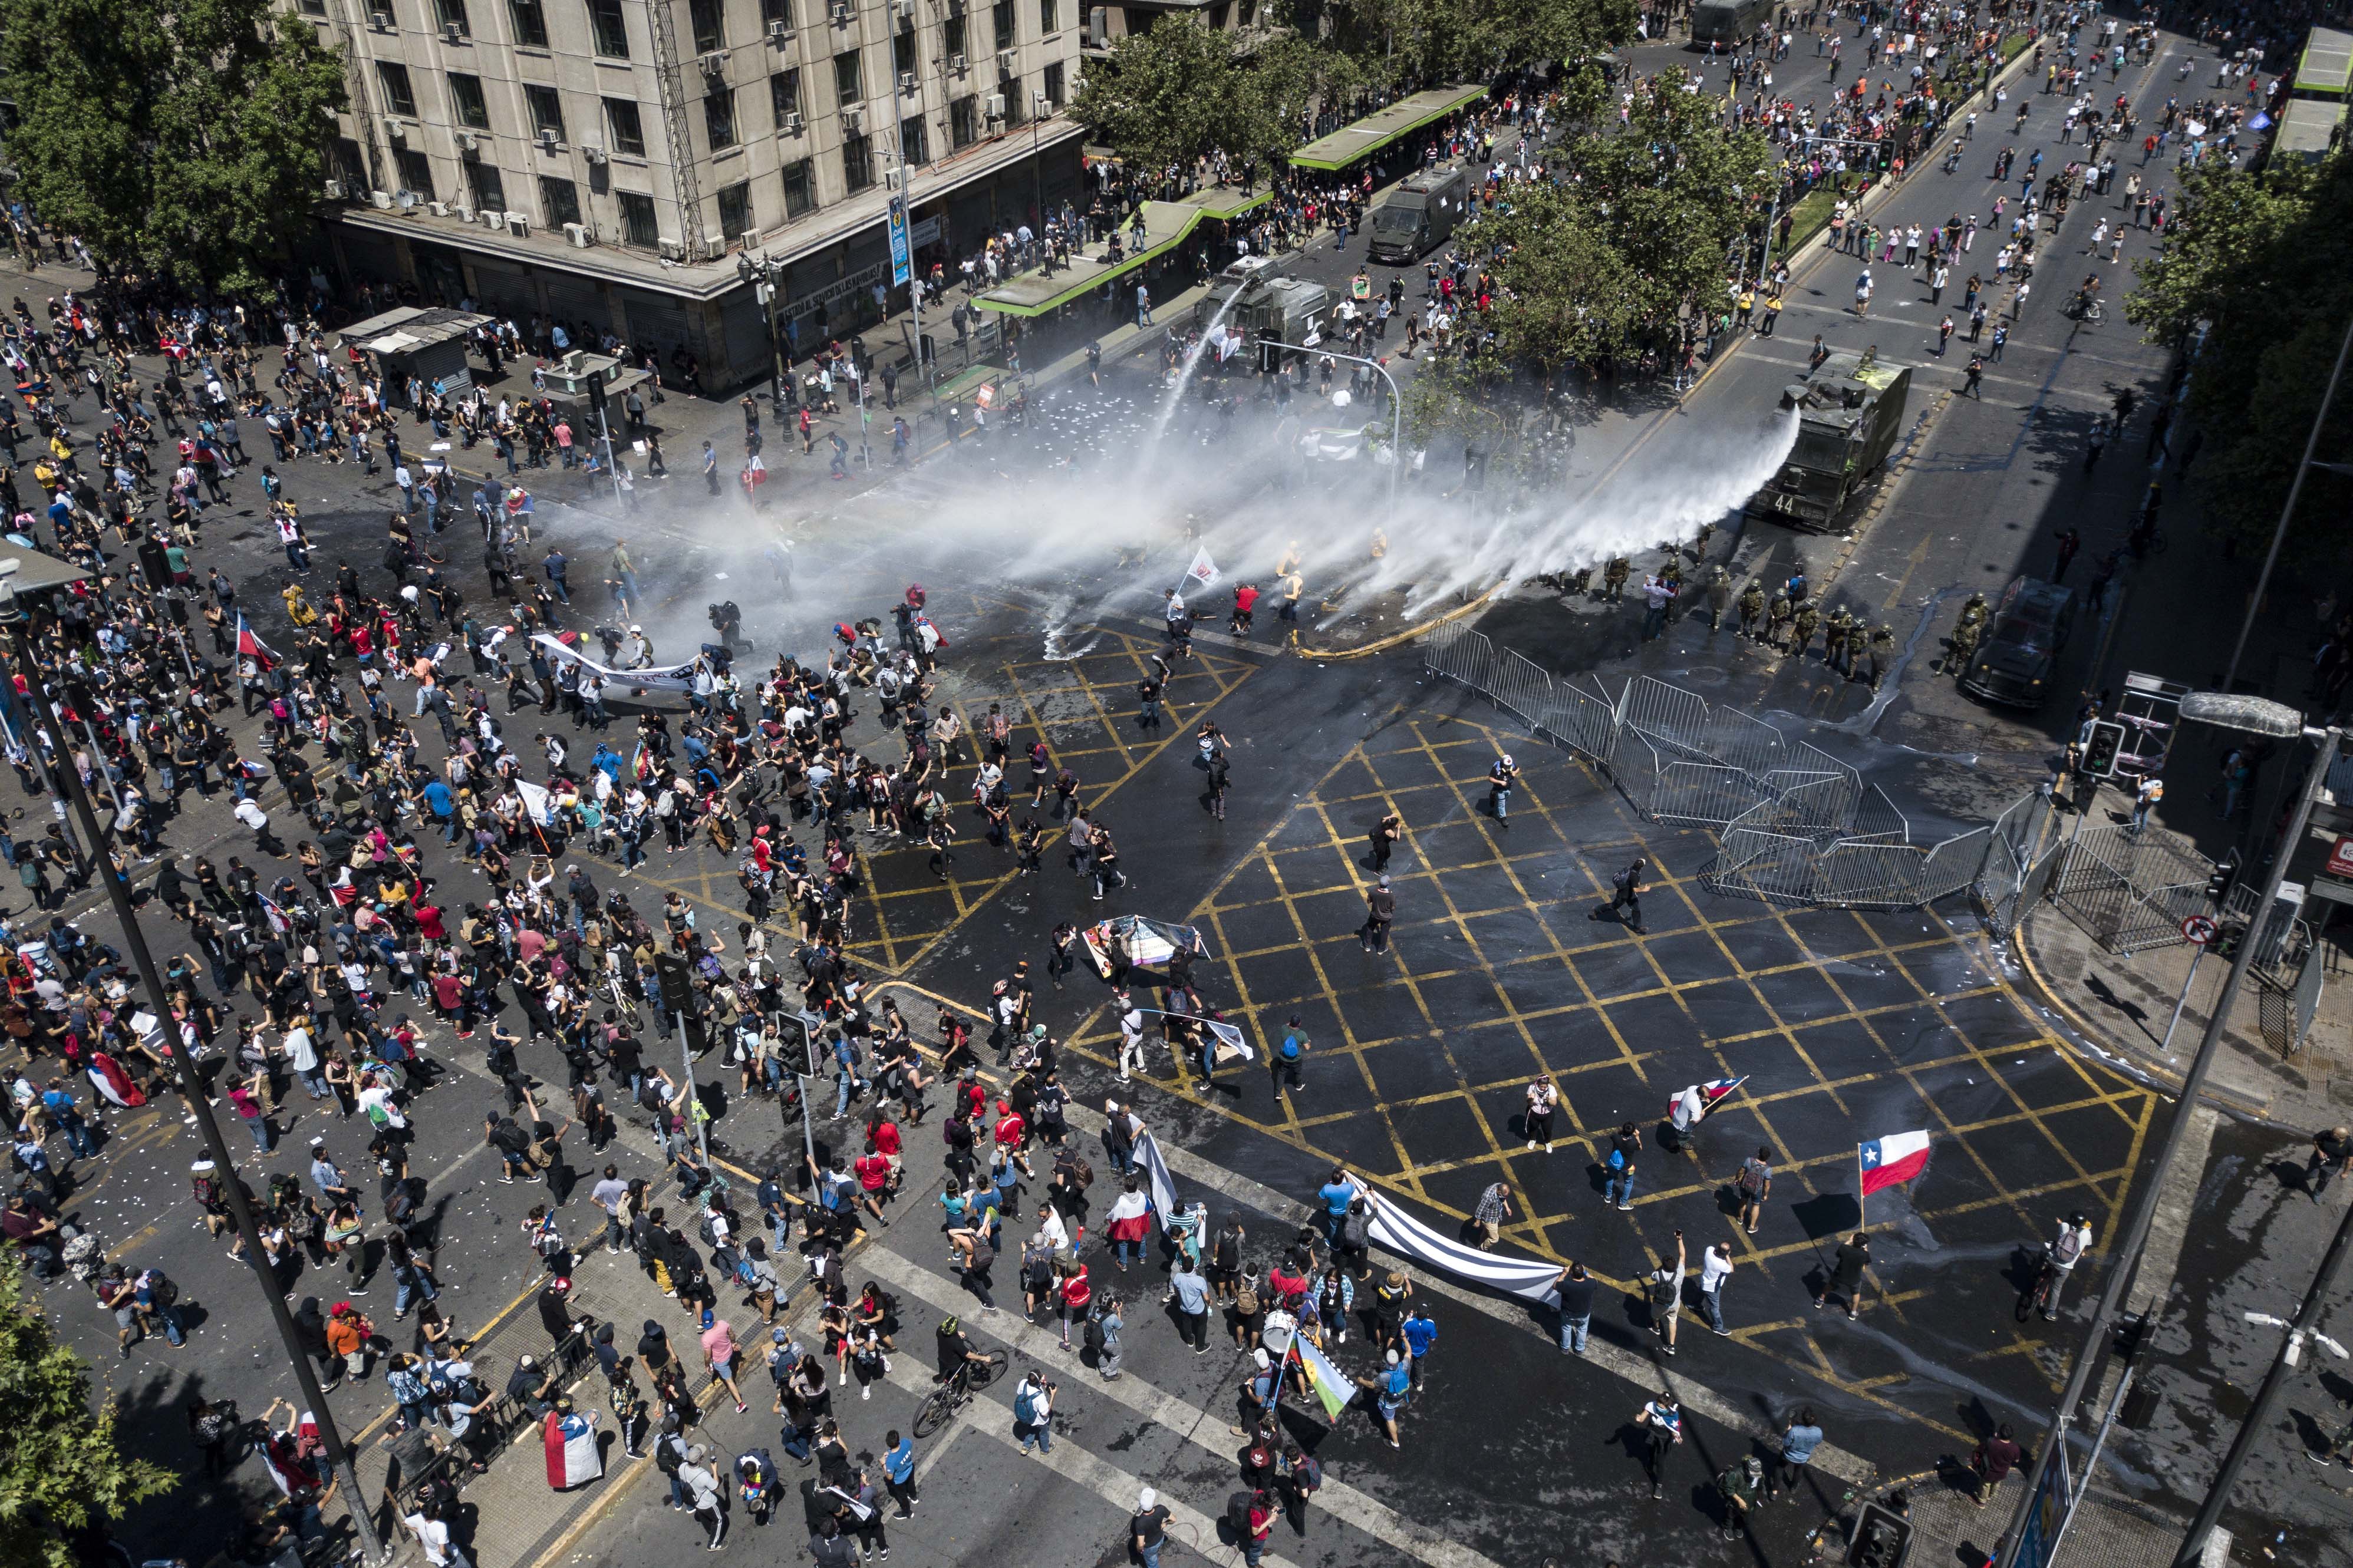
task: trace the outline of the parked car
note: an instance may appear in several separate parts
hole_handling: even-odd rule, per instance
[[[2059,656],[2073,626],[2077,601],[2072,591],[2059,584],[2021,575],[2006,587],[1959,682],[1964,690],[1991,702],[2016,707],[2040,707],[2051,694]]]

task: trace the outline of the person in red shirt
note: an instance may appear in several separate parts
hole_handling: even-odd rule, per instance
[[[852,1169],[860,1185],[860,1203],[885,1227],[890,1223],[881,1208],[881,1200],[886,1196],[892,1175],[892,1166],[886,1156],[871,1152],[860,1156],[852,1163]]]
[[[902,1138],[900,1129],[880,1106],[871,1113],[867,1139],[870,1152],[882,1157],[889,1165],[891,1189],[895,1193],[902,1167]]]
[[[999,1119],[995,1125],[993,1135],[997,1144],[1025,1177],[1034,1181],[1035,1173],[1026,1158],[1029,1133],[1026,1121],[1003,1100],[997,1102]]]
[[[1233,610],[1229,625],[1230,634],[1239,637],[1247,637],[1251,630],[1255,605],[1261,592],[1254,585],[1247,583],[1240,583],[1235,586]]]
[[[1246,1568],[1258,1568],[1271,1530],[1276,1510],[1269,1493],[1260,1489],[1253,1495],[1249,1510],[1249,1534],[1241,1543]]]

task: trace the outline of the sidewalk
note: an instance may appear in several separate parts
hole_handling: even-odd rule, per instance
[[[1890,1487],[1873,1497],[1883,1505],[1894,1491],[1907,1494],[1913,1531],[1905,1563],[1946,1568],[1978,1568],[1991,1559],[2014,1516],[2021,1482],[2010,1482],[1982,1510],[1943,1476],[1934,1473]],[[2069,1568],[2146,1568],[2172,1560],[2187,1527],[2168,1522],[2139,1505],[2095,1489],[2085,1495],[2064,1535],[2062,1549]],[[1855,1518],[1852,1511],[1826,1524],[1816,1541],[1816,1562],[1844,1563]],[[2228,1561],[2229,1532],[2217,1529],[2202,1559],[2219,1566]]]

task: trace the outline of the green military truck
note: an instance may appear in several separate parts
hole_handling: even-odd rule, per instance
[[[1828,532],[1836,529],[1841,512],[1865,481],[1877,472],[1900,437],[1912,370],[1878,361],[1866,365],[1860,354],[1831,354],[1809,381],[1789,384],[1782,394],[1782,408],[1799,412],[1799,429],[1795,444],[1778,473],[1746,502],[1747,516],[1775,521],[1799,531]]]

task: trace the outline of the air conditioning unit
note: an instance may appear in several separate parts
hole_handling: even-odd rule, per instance
[[[1094,6],[1090,9],[1088,25],[1090,46],[1096,48],[1108,47],[1108,6]]]
[[[583,144],[579,150],[587,163],[593,165],[605,163],[607,158],[606,150],[600,145],[593,144]]]
[[[479,215],[483,226],[490,229],[501,229],[505,227],[505,214],[499,210],[485,210]]]
[[[553,128],[542,128],[538,133],[538,140],[542,152],[552,154],[557,150],[559,140],[557,132]]]
[[[795,136],[801,134],[804,127],[803,116],[797,112],[788,112],[784,115],[779,129],[781,134]]]
[[[715,261],[723,259],[728,251],[728,241],[723,237],[712,237],[704,239],[701,244],[700,260]]]
[[[391,193],[379,190],[371,190],[368,194],[368,201],[372,207],[380,210],[390,210],[394,205],[394,198]]]
[[[567,244],[574,248],[588,248],[594,244],[593,233],[586,225],[580,223],[567,223],[564,226]]]
[[[903,26],[913,24],[915,15],[915,0],[893,0],[893,14],[897,22]]]
[[[406,139],[406,126],[398,121],[393,121],[386,123],[386,134],[389,140],[396,143],[405,142]]]
[[[404,189],[396,194],[396,201],[399,209],[406,214],[413,215],[419,204],[419,199],[416,193]]]
[[[510,233],[519,237],[529,237],[531,223],[530,216],[521,212],[510,211],[504,215],[506,227]]]
[[[676,262],[683,260],[686,253],[682,242],[674,238],[664,237],[658,238],[658,251],[663,260]]]
[[[723,74],[726,68],[728,57],[724,50],[705,53],[700,57],[700,66],[706,76],[715,76]]]
[[[480,150],[480,142],[477,134],[471,132],[459,132],[456,137],[460,153],[467,158],[478,157]]]
[[[862,133],[864,112],[863,105],[851,104],[842,106],[839,115],[845,132],[851,133]]]
[[[997,53],[997,63],[1001,77],[1011,77],[1018,73],[1018,58],[1016,50],[1005,49]]]
[[[331,179],[324,182],[324,198],[330,201],[340,201],[345,198],[346,191],[343,182]]]
[[[445,217],[448,216],[449,210],[448,204],[435,199],[427,204],[429,213],[436,217]]]
[[[962,76],[966,70],[968,62],[965,56],[959,53],[951,56],[948,63],[950,71]]]
[[[918,80],[917,73],[911,71],[902,71],[899,76],[899,89],[902,94],[913,94],[916,91]]]
[[[985,110],[987,119],[992,121],[1001,121],[1006,116],[1006,97],[1001,93],[989,94],[986,101]]]
[[[464,41],[465,34],[458,23],[452,22],[444,25],[443,32],[445,42],[450,45],[459,45]]]
[[[370,12],[370,21],[373,27],[379,32],[389,32],[395,29],[395,20],[390,11],[377,10]]]
[[[833,0],[828,11],[829,18],[834,26],[845,26],[852,19],[852,7],[843,0]]]
[[[463,223],[470,226],[477,220],[477,213],[469,204],[447,204],[446,210]]]
[[[789,24],[783,20],[771,20],[767,25],[767,37],[772,43],[782,44],[789,42],[792,33]]]

